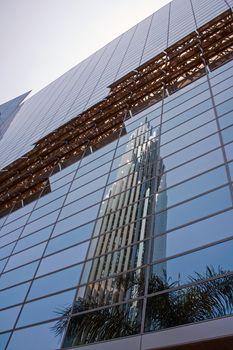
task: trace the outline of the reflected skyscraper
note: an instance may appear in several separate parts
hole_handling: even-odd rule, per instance
[[[150,253],[147,240],[155,234],[155,228],[154,217],[156,202],[162,199],[165,206],[166,194],[155,196],[161,180],[160,178],[162,163],[159,154],[158,136],[159,130],[154,130],[147,120],[129,136],[129,140],[125,147],[125,153],[120,159],[119,167],[116,171],[116,181],[107,187],[107,193],[102,203],[94,232],[95,242],[96,246],[92,247],[93,257],[100,257],[93,260],[92,264],[87,263],[87,268],[84,274],[89,274],[87,280],[89,284],[85,291],[81,290],[79,297],[94,299],[99,304],[106,304],[113,302],[120,302],[126,298],[131,299],[137,296],[139,291],[138,288],[132,285],[130,291],[125,289],[133,282],[128,279],[133,278],[123,272],[134,270],[142,266],[148,262]],[[123,273],[121,284],[117,283],[119,279],[113,278],[107,280],[100,280],[109,276],[115,276]],[[143,284],[142,275],[142,271],[140,270],[133,273],[140,279],[139,283]],[[160,249],[161,256],[165,257],[166,245],[165,242]],[[166,221],[160,224],[166,226]],[[140,288],[144,288],[142,284]]]

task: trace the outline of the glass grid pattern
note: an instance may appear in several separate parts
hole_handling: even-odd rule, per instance
[[[232,315],[233,307],[226,301],[232,297],[227,291],[227,286],[232,286],[233,212],[233,145],[233,108],[232,89],[233,62],[231,61],[153,106],[131,118],[127,118],[117,140],[92,153],[84,153],[80,161],[49,177],[52,192],[0,219],[0,345],[3,350],[14,350],[17,346],[26,349],[58,349],[159,330],[195,322]],[[106,86],[107,79],[118,78],[156,54],[152,49],[153,29],[160,40],[157,48],[159,52],[226,9],[226,1],[175,0],[118,38],[37,94],[37,102],[33,96],[24,107],[30,113],[39,109],[44,116],[41,120],[31,121],[31,140],[36,129],[40,138],[47,123],[53,128],[69,119],[79,97],[83,101],[83,110],[102,97],[101,87]],[[217,297],[217,290],[222,292],[221,308],[203,309],[203,305]],[[16,148],[12,159],[19,156],[28,142],[25,138],[21,147]],[[165,17],[160,33],[155,29],[161,14]],[[192,297],[203,312],[199,314],[193,311]],[[181,19],[177,9],[184,4],[185,16]],[[54,121],[46,119],[47,107]],[[190,310],[190,317],[185,317],[183,310]],[[210,291],[208,300],[204,298],[206,290]],[[118,53],[121,57],[121,63],[117,67]],[[84,85],[76,86],[76,80],[82,81]],[[63,118],[58,117],[59,107],[62,111]],[[92,91],[88,97],[87,91]]]

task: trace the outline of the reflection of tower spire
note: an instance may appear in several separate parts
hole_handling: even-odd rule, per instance
[[[101,235],[96,246],[95,256],[105,254],[117,248],[132,244],[142,240],[151,235],[154,225],[152,217],[146,219],[147,216],[152,214],[155,203],[154,196],[150,196],[156,192],[158,186],[156,174],[159,159],[158,152],[158,141],[155,133],[147,120],[133,132],[127,145],[126,153],[121,157],[121,166],[117,173],[116,179],[101,207],[100,216],[94,232],[95,236]],[[94,260],[90,270],[88,282],[94,281],[116,273],[118,274],[136,267],[140,267],[143,263],[146,253],[144,243],[142,243],[128,247]],[[121,301],[125,294],[124,283],[120,286],[114,286],[113,278],[106,281],[95,282],[85,290],[85,298],[93,296],[98,303],[104,303],[110,292],[115,303]]]

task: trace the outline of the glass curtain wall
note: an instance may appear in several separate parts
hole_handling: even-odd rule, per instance
[[[17,344],[23,344],[30,333],[39,338],[37,343],[51,344],[52,349],[59,348],[62,340],[64,348],[156,330],[228,315],[232,313],[232,259],[233,239],[232,177],[233,173],[232,158],[233,124],[231,116],[233,107],[229,72],[233,71],[233,62],[226,65],[174,94],[164,97],[163,101],[132,118],[127,113],[123,126],[119,131],[119,137],[102,148],[95,150],[88,146],[80,160],[50,177],[51,192],[22,208],[1,219],[1,265],[0,290],[1,347],[13,350]],[[43,332],[43,340],[39,339]]]

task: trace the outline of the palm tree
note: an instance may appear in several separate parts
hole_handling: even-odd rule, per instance
[[[145,331],[151,331],[204,320],[228,315],[233,312],[233,276],[224,276],[227,272],[220,269],[216,271],[211,267],[207,267],[205,274],[195,273],[195,276],[189,276],[189,282],[193,284],[189,287],[175,290],[147,298],[147,303],[145,327]],[[90,296],[87,298],[78,298],[73,309],[73,313],[77,314],[88,310],[95,310],[85,313],[72,317],[68,326],[68,322],[71,312],[71,307],[57,311],[62,318],[55,325],[52,329],[56,335],[61,335],[67,327],[64,347],[72,346],[136,334],[140,332],[141,314],[142,301],[137,301],[126,304],[104,308],[97,310],[96,309],[104,305],[97,297]],[[119,290],[123,288],[126,295],[128,290],[134,286],[139,293],[138,296],[142,295],[144,284],[144,276],[141,275],[136,278],[131,274],[126,274],[123,279],[121,275],[116,282]],[[174,282],[170,283],[167,279],[152,274],[150,278],[148,292],[155,293],[177,287],[178,283]]]

